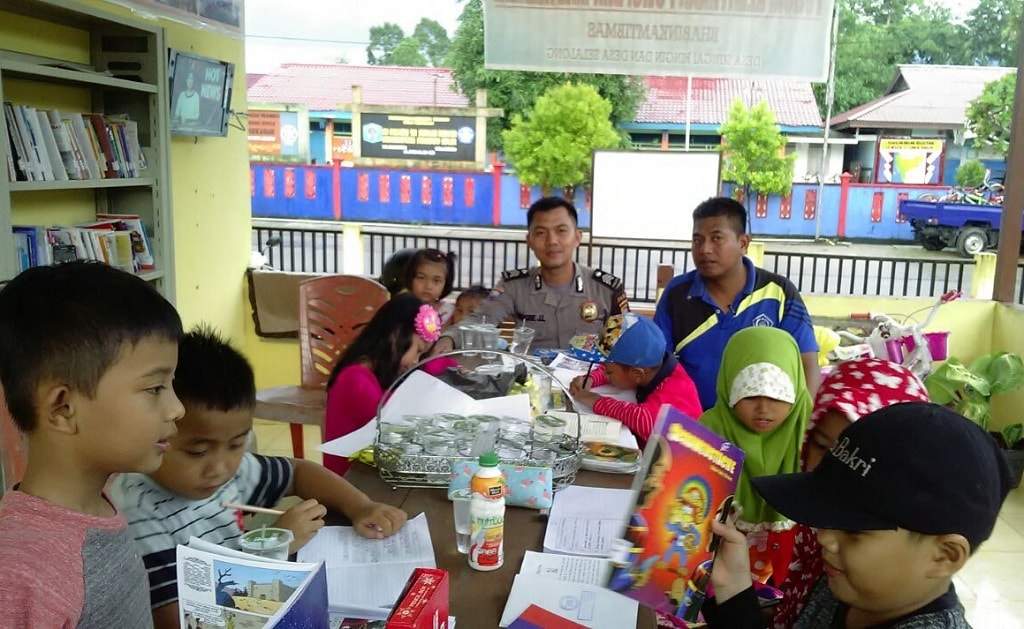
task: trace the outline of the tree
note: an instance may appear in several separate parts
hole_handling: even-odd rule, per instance
[[[978,4],[971,10],[965,23],[967,54],[971,62],[986,65],[1015,66],[1017,62],[1018,39],[1017,30],[1021,20],[1022,0],[979,0]]]
[[[621,140],[610,120],[613,105],[592,86],[585,84],[564,84],[550,89],[538,99],[532,111],[525,116],[514,114],[511,121],[511,128],[503,132],[505,152],[514,165],[520,181],[528,185],[540,185],[548,192],[551,188],[590,183],[593,150],[617,147]]]
[[[786,140],[775,123],[775,116],[763,101],[748,109],[739,99],[730,106],[727,119],[720,129],[724,148],[722,180],[734,182],[745,190],[744,199],[748,204],[752,192],[768,195],[785,196],[791,192],[795,154],[785,155]]]
[[[488,123],[488,145],[496,150],[502,147],[502,131],[509,128],[512,117],[516,114],[523,115],[531,109],[539,97],[550,89],[570,82],[592,85],[612,106],[610,117],[611,122],[632,121],[645,92],[642,81],[634,77],[607,75],[487,70],[484,66],[484,37],[482,4],[480,0],[467,0],[459,19],[459,25],[451,42],[446,63],[452,70],[452,78],[462,93],[472,98],[478,88],[487,89],[489,106],[504,109],[505,117]]]
[[[390,65],[413,67],[424,67],[428,65],[426,57],[421,52],[420,42],[413,37],[406,37],[393,50],[390,57]]]
[[[451,43],[446,29],[434,19],[422,18],[415,28],[412,36],[418,41],[420,46],[419,50],[432,67],[439,67],[443,65]]]
[[[392,65],[391,57],[394,50],[405,38],[404,30],[397,24],[386,21],[383,25],[370,27],[370,42],[366,49],[368,65]]]
[[[1015,72],[1009,72],[1000,79],[986,84],[981,94],[969,106],[966,112],[968,127],[976,135],[975,146],[982,149],[990,149],[1004,157],[1008,152],[1013,113],[1016,76]]]

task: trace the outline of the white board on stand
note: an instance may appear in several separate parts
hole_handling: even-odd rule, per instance
[[[716,151],[682,152],[673,151],[594,151],[591,231],[592,237],[653,240],[689,241],[692,237],[692,212],[700,202],[719,194],[720,153]]]

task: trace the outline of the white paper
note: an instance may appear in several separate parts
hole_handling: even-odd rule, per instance
[[[559,352],[548,365],[549,369],[556,370],[572,371],[575,375],[585,375],[591,368],[591,362],[573,357],[565,353]]]
[[[592,413],[579,413],[580,438],[585,441],[594,441],[604,443],[614,443],[618,441],[623,427],[621,422],[612,418]],[[567,420],[567,424],[565,432],[572,436],[576,437],[577,420],[576,413],[561,411],[549,411],[547,414]]]
[[[426,515],[422,513],[409,521],[398,533],[382,540],[367,539],[358,535],[352,527],[323,527],[312,540],[298,552],[298,560],[305,562],[326,562],[329,606],[332,613],[375,620],[386,619],[415,567],[436,567]]]
[[[543,548],[546,552],[605,557],[610,553],[613,540],[621,535],[624,523],[633,504],[634,497],[632,490],[576,486],[572,485],[558,492],[555,496],[545,533]]]
[[[525,420],[530,418],[529,395],[523,394],[477,400],[434,377],[421,371],[417,371],[410,374],[394,392],[381,410],[382,421],[399,419],[404,415],[431,415],[435,413],[453,413],[465,415],[482,414],[514,417]],[[356,431],[321,445],[316,449],[326,454],[347,457],[373,444],[377,429],[377,422],[375,418]]]
[[[548,553],[542,553],[526,550],[519,574],[541,576],[560,580],[592,585],[605,586],[611,576],[612,564],[610,560],[602,558]]]
[[[532,604],[539,606],[553,613],[593,629],[619,629],[636,626],[638,602],[613,591],[597,586],[560,580],[547,577],[517,573],[498,627],[507,627]]]

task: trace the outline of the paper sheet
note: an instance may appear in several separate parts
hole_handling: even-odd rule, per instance
[[[435,413],[484,414],[515,417],[525,419],[530,417],[529,395],[523,394],[477,400],[434,377],[419,370],[411,374],[394,392],[380,413],[383,421],[400,418],[404,415],[430,415]],[[375,418],[356,431],[321,445],[317,449],[323,453],[346,457],[373,444],[377,429],[377,422]]]
[[[422,513],[409,521],[396,535],[382,540],[372,540],[359,536],[352,527],[325,527],[305,546],[298,553],[298,562],[326,562],[329,606],[332,613],[377,620],[385,620],[415,567],[436,567],[426,515]]]
[[[561,580],[592,585],[605,586],[609,579],[612,568],[611,561],[601,558],[548,553],[541,553],[526,550],[519,573],[540,576]]]
[[[533,603],[558,615],[593,629],[619,629],[636,626],[638,603],[634,600],[602,587],[592,585],[559,580],[548,577],[517,573],[498,627],[507,627]]]
[[[620,536],[633,502],[632,490],[589,487],[572,485],[556,494],[547,525],[543,545],[544,552],[605,557],[611,550],[613,540]]]

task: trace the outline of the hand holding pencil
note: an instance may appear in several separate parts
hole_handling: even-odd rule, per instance
[[[275,522],[274,526],[291,530],[294,536],[294,540],[289,548],[289,554],[295,553],[300,548],[310,541],[324,525],[324,518],[327,512],[326,508],[316,500],[309,499],[301,502],[281,514]]]

